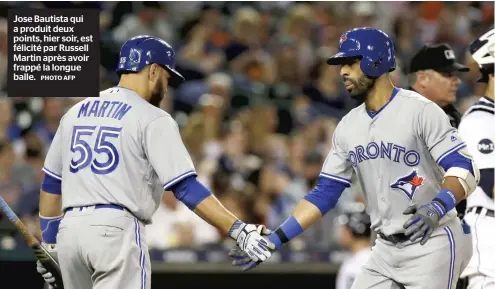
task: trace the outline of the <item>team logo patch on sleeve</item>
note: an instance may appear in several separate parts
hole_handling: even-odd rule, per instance
[[[407,197],[411,200],[413,199],[414,194],[419,187],[423,185],[425,179],[424,177],[419,175],[416,168],[412,172],[405,176],[398,178],[396,182],[390,185],[391,188],[400,190],[405,193]]]

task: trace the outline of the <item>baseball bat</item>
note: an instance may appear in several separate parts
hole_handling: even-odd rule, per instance
[[[28,230],[28,229],[8,205],[2,197],[0,197],[0,209],[15,226],[22,236],[28,245],[33,251],[38,260],[39,260],[47,271],[51,273],[55,278],[55,283],[51,284],[54,288],[59,289],[64,289],[61,274],[60,267],[58,263],[40,243]]]

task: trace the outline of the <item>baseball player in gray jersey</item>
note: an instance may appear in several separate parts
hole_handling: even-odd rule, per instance
[[[455,205],[474,191],[479,180],[479,171],[467,152],[464,144],[439,106],[415,92],[394,87],[388,74],[395,69],[394,47],[390,39],[384,32],[371,28],[358,28],[345,32],[340,39],[339,52],[327,61],[329,65],[341,65],[341,75],[351,96],[364,100],[362,104],[349,112],[339,123],[334,133],[331,150],[326,158],[317,185],[294,209],[291,216],[267,237],[279,248],[309,227],[335,206],[344,189],[351,185],[351,175],[355,173],[362,187],[371,221],[371,228],[378,232],[379,237],[367,261],[353,284],[352,289],[379,288],[387,289],[402,286],[409,289],[442,288],[454,288],[460,273],[464,269],[472,254],[470,229],[456,217]],[[254,263],[243,253],[235,249],[229,253],[234,259],[234,265]]]
[[[174,87],[184,79],[175,69],[175,51],[165,41],[149,36],[137,36],[126,41],[122,46],[117,70],[120,75],[120,85],[101,92],[99,98],[88,98],[75,105],[63,116],[46,158],[43,170],[46,174],[41,188],[40,214],[43,242],[56,252],[61,268],[63,282],[66,289],[150,288],[151,270],[144,226],[150,223],[152,216],[158,207],[164,191],[172,191],[176,197],[206,221],[235,239],[239,247],[256,262],[263,261],[270,256],[269,247],[274,248],[273,244],[260,235],[264,227],[244,223],[224,208],[209,190],[196,180],[195,168],[180,136],[177,124],[170,115],[158,107],[169,83]],[[53,283],[53,278],[38,261],[38,270],[48,283]]]

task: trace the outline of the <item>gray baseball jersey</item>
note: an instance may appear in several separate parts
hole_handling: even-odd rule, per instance
[[[117,204],[125,207],[141,220],[151,223],[151,217],[157,209],[164,191],[185,177],[197,174],[192,161],[181,139],[177,124],[169,114],[147,102],[132,91],[121,87],[114,87],[101,92],[99,98],[87,98],[70,109],[63,117],[47,155],[43,170],[47,174],[62,180],[62,191],[63,209],[98,204]]]
[[[322,169],[321,176],[350,184],[351,174],[356,173],[366,199],[368,212],[372,221],[372,228],[387,235],[403,232],[403,225],[410,216],[403,215],[403,211],[413,203],[421,205],[430,202],[440,190],[444,172],[438,164],[450,153],[464,147],[465,145],[449,122],[447,115],[435,103],[412,91],[396,88],[390,102],[374,115],[367,111],[364,104],[353,109],[339,122],[334,134],[332,148],[327,157]],[[456,210],[451,210],[440,222],[445,223],[456,217]]]
[[[466,146],[450,124],[449,119],[441,108],[424,97],[412,91],[396,88],[390,100],[380,111],[373,113],[367,111],[364,104],[354,109],[342,119],[335,131],[331,150],[323,166],[321,176],[349,184],[352,174],[356,173],[364,194],[374,230],[389,235],[404,232],[403,225],[411,215],[403,215],[404,210],[412,204],[422,205],[431,202],[441,188],[444,172],[439,164],[451,153]],[[396,243],[381,238],[377,239],[370,256],[353,284],[352,289],[373,289],[408,288],[454,288],[460,274],[465,267],[472,253],[471,244],[471,236],[466,226],[462,226],[454,208],[444,216],[428,241],[423,247],[418,240],[414,242],[407,241]]]

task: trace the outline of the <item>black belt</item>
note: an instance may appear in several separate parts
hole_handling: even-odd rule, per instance
[[[401,243],[409,240],[409,237],[407,236],[403,233],[399,233],[387,236],[380,232],[379,234],[381,238],[394,244]]]
[[[486,211],[486,212],[485,216],[492,217],[494,217],[495,215],[495,211],[493,210],[481,207],[472,207],[468,209],[467,212],[468,213],[474,212],[476,214],[481,214],[482,210],[485,209]]]

